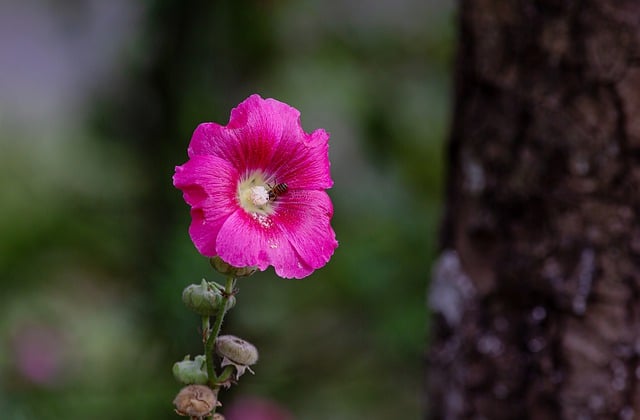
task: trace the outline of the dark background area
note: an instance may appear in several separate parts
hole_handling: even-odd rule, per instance
[[[222,281],[188,239],[189,211],[171,180],[175,165],[183,164],[192,130],[202,121],[228,122],[230,110],[253,92],[284,101],[300,110],[305,131],[323,128],[329,132],[334,188],[329,191],[335,206],[333,225],[341,245],[328,265],[302,281],[277,279],[272,269],[240,281],[238,303],[222,329],[255,343],[262,354],[254,376],[245,374],[239,386],[221,395],[225,408],[245,405],[248,397],[267,400],[299,419],[379,419],[420,417],[423,409],[423,362],[428,330],[425,300],[441,211],[443,146],[450,110],[450,75],[454,19],[451,1],[392,1],[143,1],[28,1],[0,3],[0,280],[0,414],[6,419],[176,419],[171,402],[180,387],[170,374],[173,362],[201,352],[198,318],[183,307],[179,297],[184,286],[202,279]]]

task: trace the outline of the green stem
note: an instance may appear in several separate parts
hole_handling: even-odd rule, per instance
[[[202,335],[203,343],[205,346],[205,357],[206,367],[208,378],[215,378],[215,373],[213,364],[212,358],[209,353],[208,347],[208,343],[211,335],[210,324],[210,318],[207,314],[207,316],[202,316]]]
[[[218,378],[214,370],[213,355],[215,343],[216,339],[219,335],[224,318],[227,311],[227,304],[234,291],[236,277],[230,276],[227,279],[225,287],[225,292],[220,307],[218,315],[217,315],[213,326],[207,338],[205,345],[205,354],[207,369],[209,388],[215,389],[217,386]]]

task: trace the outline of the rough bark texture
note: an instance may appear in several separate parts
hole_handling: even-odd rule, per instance
[[[640,2],[633,0],[554,1],[548,0],[462,0],[460,7],[460,32],[454,117],[449,153],[450,168],[442,253],[434,268],[430,300],[435,315],[428,371],[429,395],[428,416],[435,419],[640,419],[640,60]]]

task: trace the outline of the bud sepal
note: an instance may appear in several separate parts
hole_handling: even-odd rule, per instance
[[[214,256],[209,259],[211,266],[217,271],[222,274],[226,276],[232,276],[236,278],[242,277],[246,277],[250,276],[255,273],[259,268],[251,266],[247,267],[236,267],[229,264],[224,261],[218,256]]]

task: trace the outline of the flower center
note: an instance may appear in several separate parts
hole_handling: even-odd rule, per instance
[[[269,200],[269,194],[267,190],[264,186],[254,186],[250,188],[250,196],[252,203],[256,206],[264,206]]]
[[[269,185],[265,179],[265,176],[260,172],[255,172],[240,181],[238,185],[238,198],[240,206],[249,213],[268,215],[273,213],[272,199],[270,201]]]

